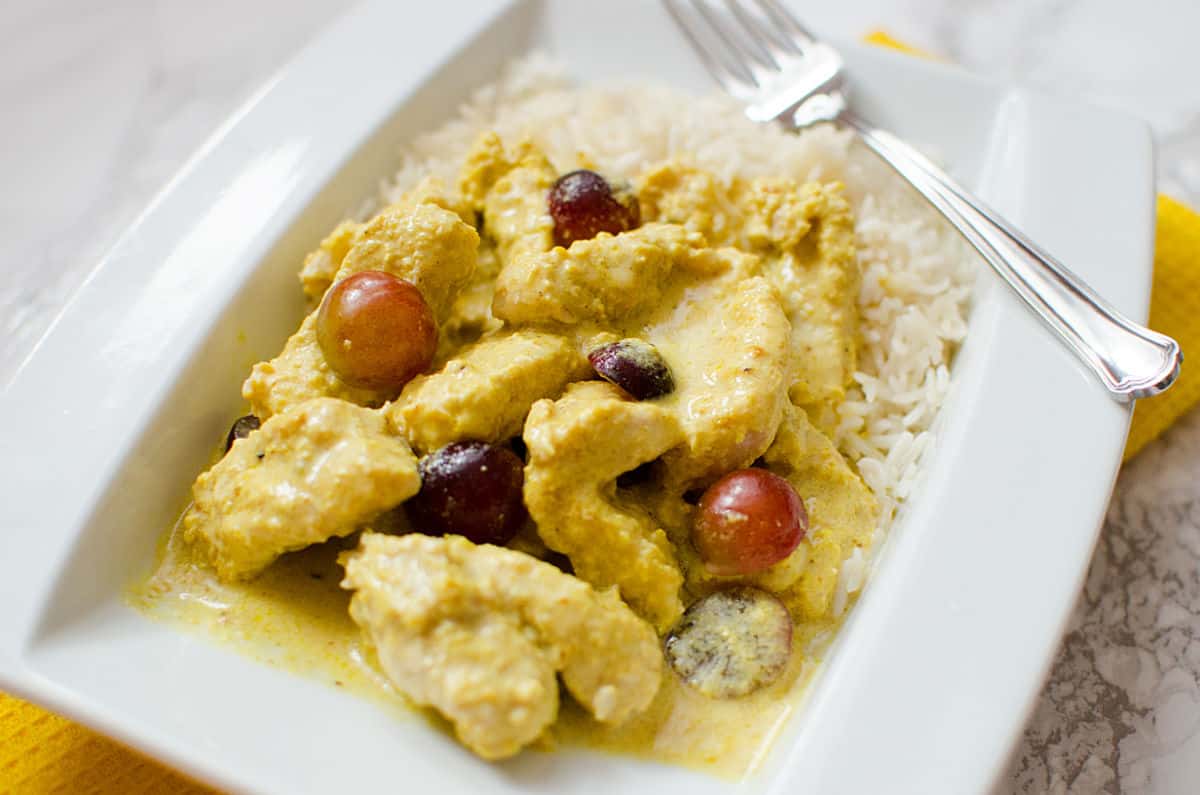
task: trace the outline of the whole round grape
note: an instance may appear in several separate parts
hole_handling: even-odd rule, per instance
[[[673,376],[663,357],[653,345],[635,338],[629,338],[600,346],[589,353],[588,358],[595,372],[604,379],[622,388],[636,399],[643,400],[659,397],[671,393],[675,387]]]
[[[522,497],[523,463],[509,447],[473,441],[452,443],[424,457],[418,464],[422,483],[419,493],[403,504],[414,530],[430,535],[456,534],[464,536],[476,543],[506,544],[517,533],[527,516]]]
[[[246,415],[239,418],[233,423],[227,436],[225,449],[227,453],[232,447],[234,442],[239,439],[244,438],[254,431],[259,429],[261,425],[260,419],[254,415]]]
[[[684,682],[710,698],[735,698],[747,695],[776,681],[786,668],[791,654],[793,627],[789,612],[778,598],[757,588],[739,587],[710,594],[689,606],[678,624],[667,637],[664,646],[666,661]]]
[[[808,517],[803,501],[786,480],[766,470],[749,468],[727,474],[707,489],[701,497],[691,533],[692,542],[710,572],[717,575],[730,576],[757,574],[787,557],[805,537],[808,527]]]
[[[333,283],[323,298],[316,321],[317,340],[326,361],[339,378],[352,386],[396,393],[412,378],[429,367],[437,346],[437,329],[433,313],[418,289],[409,282],[382,271],[363,271]]]
[[[607,181],[597,173],[587,170],[577,170],[564,175],[557,180],[550,190],[548,197],[549,212],[554,222],[554,241],[557,246],[568,247],[575,241],[591,239],[601,232],[607,232],[614,235],[637,227],[640,223],[640,212],[636,198],[630,194],[617,197]]]

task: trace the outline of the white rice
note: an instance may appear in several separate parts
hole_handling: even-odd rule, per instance
[[[642,84],[576,87],[553,60],[537,54],[512,63],[497,83],[480,88],[451,121],[407,144],[399,172],[381,186],[380,201],[392,201],[426,175],[436,175],[453,185],[463,157],[480,132],[493,129],[507,142],[529,137],[543,149],[558,170],[565,172],[592,160],[605,174],[628,179],[661,160],[682,156],[726,180],[769,175],[844,183],[855,211],[863,284],[860,301],[864,337],[855,385],[841,407],[835,441],[879,499],[883,510],[873,546],[876,550],[897,509],[912,492],[924,452],[931,447],[931,426],[949,386],[951,356],[966,332],[970,294],[976,268],[967,245],[910,188],[845,133],[821,127],[797,136],[774,126],[751,123],[732,100],[717,95],[698,99],[664,86]],[[868,576],[872,555],[855,548],[843,565],[834,609],[839,613]]]

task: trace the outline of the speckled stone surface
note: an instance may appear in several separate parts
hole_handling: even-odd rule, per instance
[[[6,108],[0,160],[0,385],[6,382],[73,290],[121,231],[218,124],[345,6],[333,0],[211,0],[113,0],[99,5],[59,0],[0,3],[0,107]],[[998,793],[1200,793],[1200,422],[1195,411],[1122,472],[1087,581],[1055,665]],[[1200,202],[1200,51],[1200,3],[1188,0],[853,0],[821,3],[798,0],[810,24],[824,33],[852,39],[875,26],[978,71],[1127,109],[1151,121],[1158,137],[1160,187],[1196,207]]]
[[[1200,791],[1200,622],[1200,489],[1197,485],[1197,464],[1200,460],[1200,413],[1193,412],[1123,469],[1088,576],[1064,642],[1013,764],[1007,792],[1116,792],[1193,793]]]

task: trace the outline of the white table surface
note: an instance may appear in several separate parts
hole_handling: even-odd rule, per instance
[[[0,384],[4,384],[72,291],[115,238],[214,128],[346,5],[335,0],[134,0],[10,0],[0,5],[0,109]],[[1194,412],[1122,472],[1104,532],[1068,635],[1000,791],[1027,793],[1200,793],[1200,479],[1200,412]],[[1200,2],[1191,0],[797,0],[811,25],[825,34],[853,37],[877,26],[976,70],[1131,111],[1151,121],[1158,137],[1160,189],[1200,206]]]

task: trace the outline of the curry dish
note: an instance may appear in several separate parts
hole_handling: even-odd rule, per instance
[[[681,157],[646,168],[629,183],[604,178],[604,164],[587,162],[563,175],[533,142],[480,135],[452,185],[430,177],[365,222],[344,221],[304,260],[299,279],[311,311],[277,356],[254,366],[242,389],[251,413],[233,428],[225,455],[194,482],[192,498],[148,591],[192,594],[194,602],[221,605],[221,620],[244,634],[301,634],[311,639],[306,666],[334,672],[339,684],[436,710],[464,745],[488,760],[512,756],[528,746],[580,741],[683,761],[738,757],[730,734],[761,741],[786,714],[791,694],[815,666],[804,650],[838,623],[833,605],[840,569],[851,552],[868,544],[881,514],[876,498],[831,440],[838,407],[851,384],[860,346],[859,275],[852,210],[839,184],[764,177],[724,180]],[[268,610],[291,611],[282,631],[261,622]]]

